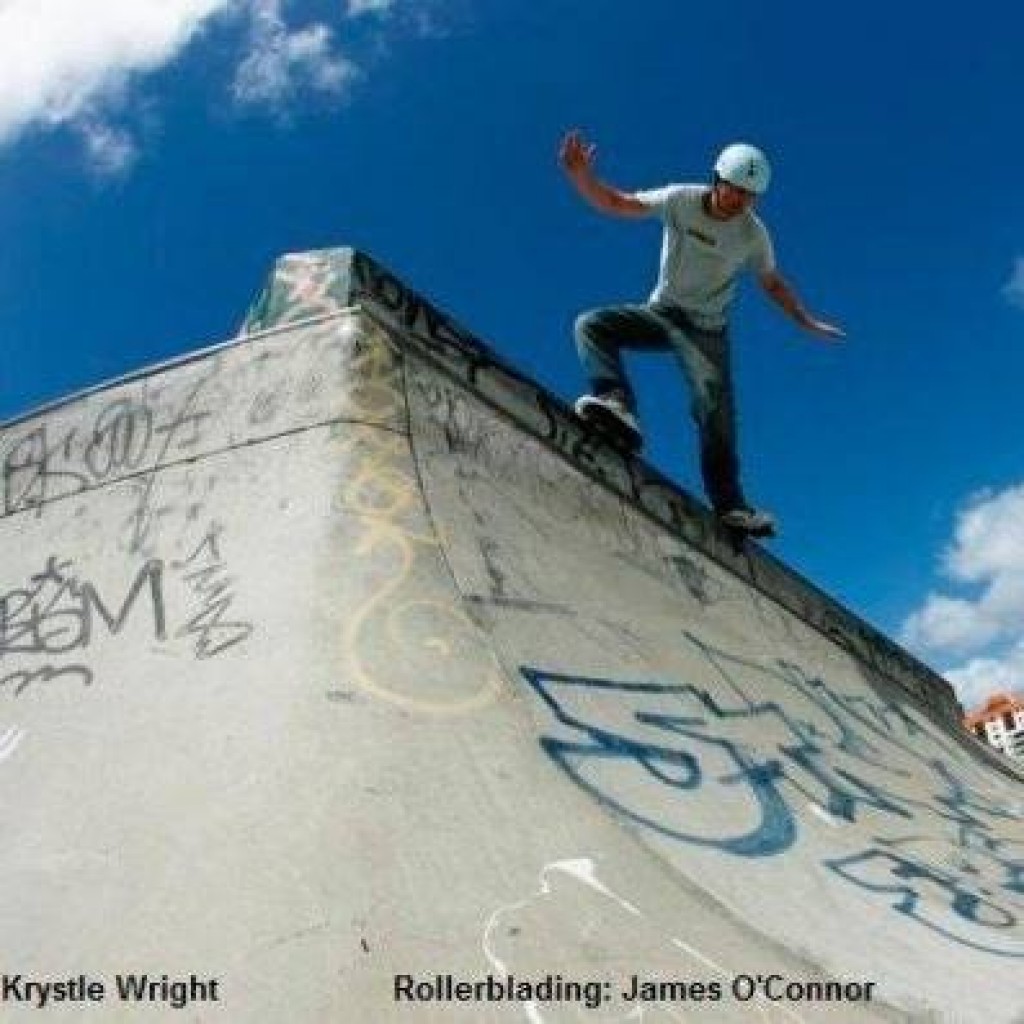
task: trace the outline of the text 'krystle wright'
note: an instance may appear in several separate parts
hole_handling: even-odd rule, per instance
[[[5,974],[0,977],[0,1002],[7,1004],[20,1004],[42,1009],[58,1004],[75,1003],[98,1003],[113,999],[126,1003],[164,1004],[174,1009],[183,1009],[193,1004],[220,1001],[220,980],[215,978],[201,978],[193,974],[185,978],[174,978],[166,974],[159,975],[127,973],[115,975],[111,981],[82,974],[71,977],[55,979],[34,978],[21,974]]]

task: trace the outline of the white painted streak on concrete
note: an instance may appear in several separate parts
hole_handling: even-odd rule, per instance
[[[24,731],[17,727],[10,727],[0,738],[0,760],[4,760],[13,755],[25,735]]]
[[[484,931],[483,951],[495,971],[506,975],[512,973],[509,967],[494,951],[491,944],[491,936],[503,916],[526,907],[537,899],[543,899],[553,894],[551,875],[558,872],[568,875],[616,904],[632,916],[643,918],[643,913],[632,903],[612,890],[598,878],[595,863],[591,858],[582,857],[551,862],[543,867],[539,876],[539,888],[537,893],[522,900],[499,907],[489,917]],[[671,944],[692,959],[708,968],[720,977],[730,982],[737,972],[731,971],[724,965],[706,955],[690,943],[673,936],[669,938]],[[788,1019],[801,1024],[803,1019],[783,1006],[771,1006],[759,997],[750,1007],[762,1020],[772,1020],[771,1010],[776,1009]],[[534,1000],[524,1004],[524,1012],[530,1024],[544,1024],[545,1018]],[[642,1021],[646,1019],[648,1009],[638,1006],[630,1010],[620,1021]],[[659,1013],[669,1015],[672,1019],[682,1021],[686,1019],[683,1014],[660,1004],[656,1008]]]

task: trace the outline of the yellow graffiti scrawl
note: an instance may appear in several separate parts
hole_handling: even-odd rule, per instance
[[[335,437],[347,472],[335,500],[335,510],[356,517],[361,532],[348,554],[357,563],[351,567],[367,592],[344,628],[343,643],[350,679],[362,689],[392,703],[424,713],[459,714],[492,702],[501,684],[497,664],[482,641],[477,627],[458,603],[440,543],[424,513],[422,492],[410,460],[408,436],[395,430],[348,424],[338,426]],[[371,422],[401,407],[398,360],[381,333],[370,329],[362,339],[365,345],[359,361],[358,418]]]
[[[477,628],[438,577],[446,573],[440,543],[418,513],[422,504],[418,483],[405,464],[409,454],[405,437],[380,430],[344,438],[353,468],[338,499],[346,512],[358,514],[364,531],[352,554],[364,564],[374,590],[345,626],[345,648],[352,680],[368,692],[406,708],[426,713],[457,714],[481,707],[495,698],[501,682],[493,657],[482,646]]]

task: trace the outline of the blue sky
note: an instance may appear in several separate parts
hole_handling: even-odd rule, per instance
[[[536,5],[484,0],[5,0],[0,6],[0,308],[7,369],[0,379],[0,417],[233,333],[276,254],[344,243],[364,248],[543,382],[570,399],[583,386],[569,332],[581,309],[646,297],[657,265],[659,224],[605,219],[582,204],[559,172],[555,155],[562,131],[579,126],[598,144],[598,172],[625,189],[704,179],[719,147],[740,138],[767,150],[776,176],[759,210],[773,233],[781,268],[814,312],[845,326],[849,340],[832,347],[803,334],[749,285],[741,293],[733,321],[744,461],[750,495],[782,519],[781,556],[951,677],[968,705],[998,688],[1024,688],[1024,452],[1018,394],[1024,374],[1024,211],[1015,174],[1024,164],[1024,135],[1016,129],[1023,13],[929,9],[927,17],[874,1],[841,11],[804,3],[679,4],[678,0],[546,0]],[[698,489],[694,445],[682,383],[671,362],[646,356],[632,362],[651,459],[690,489]]]

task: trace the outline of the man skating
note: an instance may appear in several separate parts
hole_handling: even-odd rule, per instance
[[[701,471],[706,493],[717,515],[728,525],[753,534],[766,535],[775,531],[772,515],[749,506],[741,486],[736,437],[736,422],[728,336],[728,313],[740,272],[749,266],[768,295],[801,327],[825,340],[843,338],[843,330],[810,314],[776,268],[770,234],[752,209],[757,198],[767,190],[771,169],[762,151],[741,142],[726,147],[716,159],[712,184],[678,184],[629,194],[600,180],[594,170],[594,147],[572,131],[563,139],[559,161],[579,193],[602,213],[626,217],[661,215],[664,229],[658,281],[648,303],[608,307],[582,314],[576,321],[576,342],[592,391],[578,400],[575,409],[584,418],[614,417],[616,424],[640,440],[633,392],[623,370],[621,354],[624,349],[673,352],[689,384],[699,437]]]

